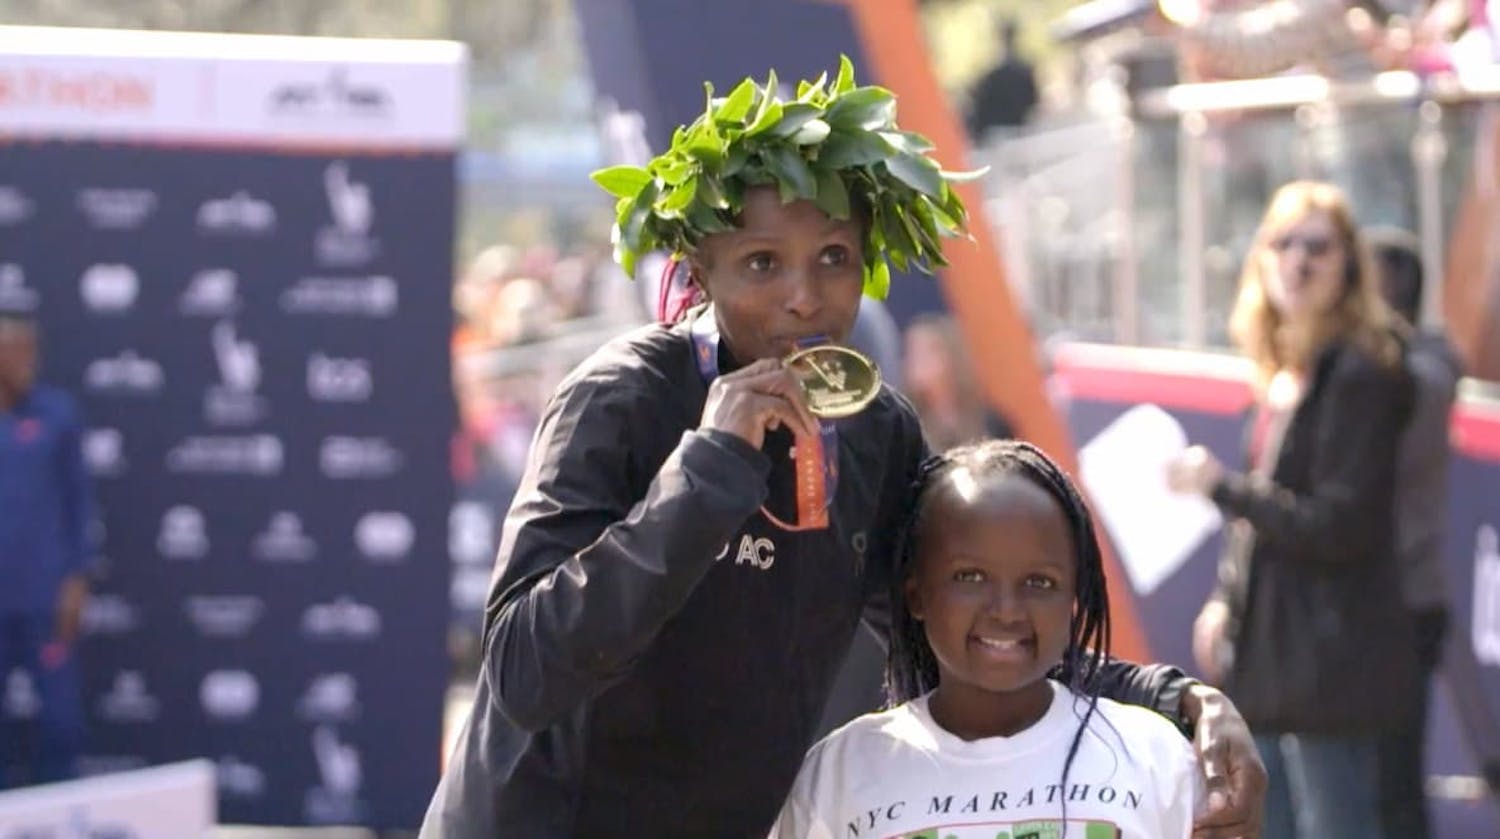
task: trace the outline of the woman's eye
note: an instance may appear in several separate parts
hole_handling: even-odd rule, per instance
[[[1030,587],[1045,590],[1051,590],[1057,587],[1056,581],[1049,577],[1041,576],[1033,576],[1027,579],[1027,583]]]
[[[771,270],[774,265],[774,258],[768,253],[756,253],[751,255],[746,259],[745,264],[751,271],[758,272],[766,272]]]
[[[968,569],[956,571],[953,576],[954,581],[961,582],[979,582],[983,581],[984,577],[983,573],[977,570]]]
[[[848,247],[840,245],[827,247],[823,250],[820,256],[820,260],[824,265],[835,266],[845,265],[849,260],[850,256]]]

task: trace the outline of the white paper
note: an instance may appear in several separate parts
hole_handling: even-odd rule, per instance
[[[1220,528],[1223,519],[1217,508],[1202,495],[1174,493],[1166,483],[1167,468],[1189,445],[1184,431],[1176,419],[1155,404],[1132,407],[1086,444],[1080,452],[1080,477],[1088,491],[1096,517],[1112,539],[1136,593],[1147,596],[1182,567],[1202,543]]]

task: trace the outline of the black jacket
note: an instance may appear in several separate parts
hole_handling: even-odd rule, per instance
[[[793,781],[861,615],[883,623],[882,596],[908,489],[924,449],[915,415],[906,400],[886,389],[865,412],[840,424],[839,482],[828,530],[783,532],[756,511],[769,494],[772,511],[786,519],[793,480],[788,439],[771,436],[763,453],[730,434],[696,430],[707,395],[684,327],[649,326],[616,340],[586,361],[561,384],[539,427],[526,473],[505,525],[485,623],[485,654],[473,711],[433,800],[421,835],[429,839],[635,835],[657,837],[764,836]],[[1142,704],[1165,704],[1182,683],[1176,670],[1118,665],[1110,694]]]
[[[1229,605],[1232,656],[1225,689],[1256,732],[1374,734],[1400,724],[1412,698],[1416,664],[1395,561],[1394,488],[1398,447],[1412,406],[1412,383],[1403,366],[1389,368],[1348,344],[1336,343],[1321,353],[1285,432],[1270,481],[1231,474],[1214,490],[1213,501],[1240,521],[1231,526],[1215,596]]]

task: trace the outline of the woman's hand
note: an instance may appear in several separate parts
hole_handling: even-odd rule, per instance
[[[816,437],[819,432],[818,422],[806,406],[800,385],[794,373],[785,367],[779,359],[763,359],[731,373],[719,377],[710,385],[700,427],[720,430],[740,437],[757,449],[763,446],[765,433],[786,425],[795,435]]]
[[[1258,839],[1262,823],[1267,776],[1248,726],[1232,703],[1222,692],[1202,684],[1194,684],[1183,693],[1182,714],[1194,724],[1194,742],[1205,774],[1207,801],[1203,814],[1195,820],[1193,839]]]
[[[1223,465],[1209,450],[1202,446],[1191,446],[1167,467],[1167,485],[1173,492],[1198,494],[1208,496],[1223,477],[1225,471]]]

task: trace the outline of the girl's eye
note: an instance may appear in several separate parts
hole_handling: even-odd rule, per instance
[[[833,266],[841,266],[848,262],[850,257],[848,248],[842,245],[836,245],[825,248],[820,255],[820,260],[824,265]]]
[[[770,271],[774,265],[774,260],[770,253],[763,252],[757,252],[749,256],[745,261],[745,265],[750,271],[761,273]]]
[[[959,582],[979,582],[983,581],[984,577],[983,573],[977,570],[970,569],[956,571],[953,576],[954,581]]]
[[[1056,581],[1049,577],[1037,575],[1033,575],[1027,579],[1027,585],[1033,588],[1045,590],[1052,590],[1058,587]]]

